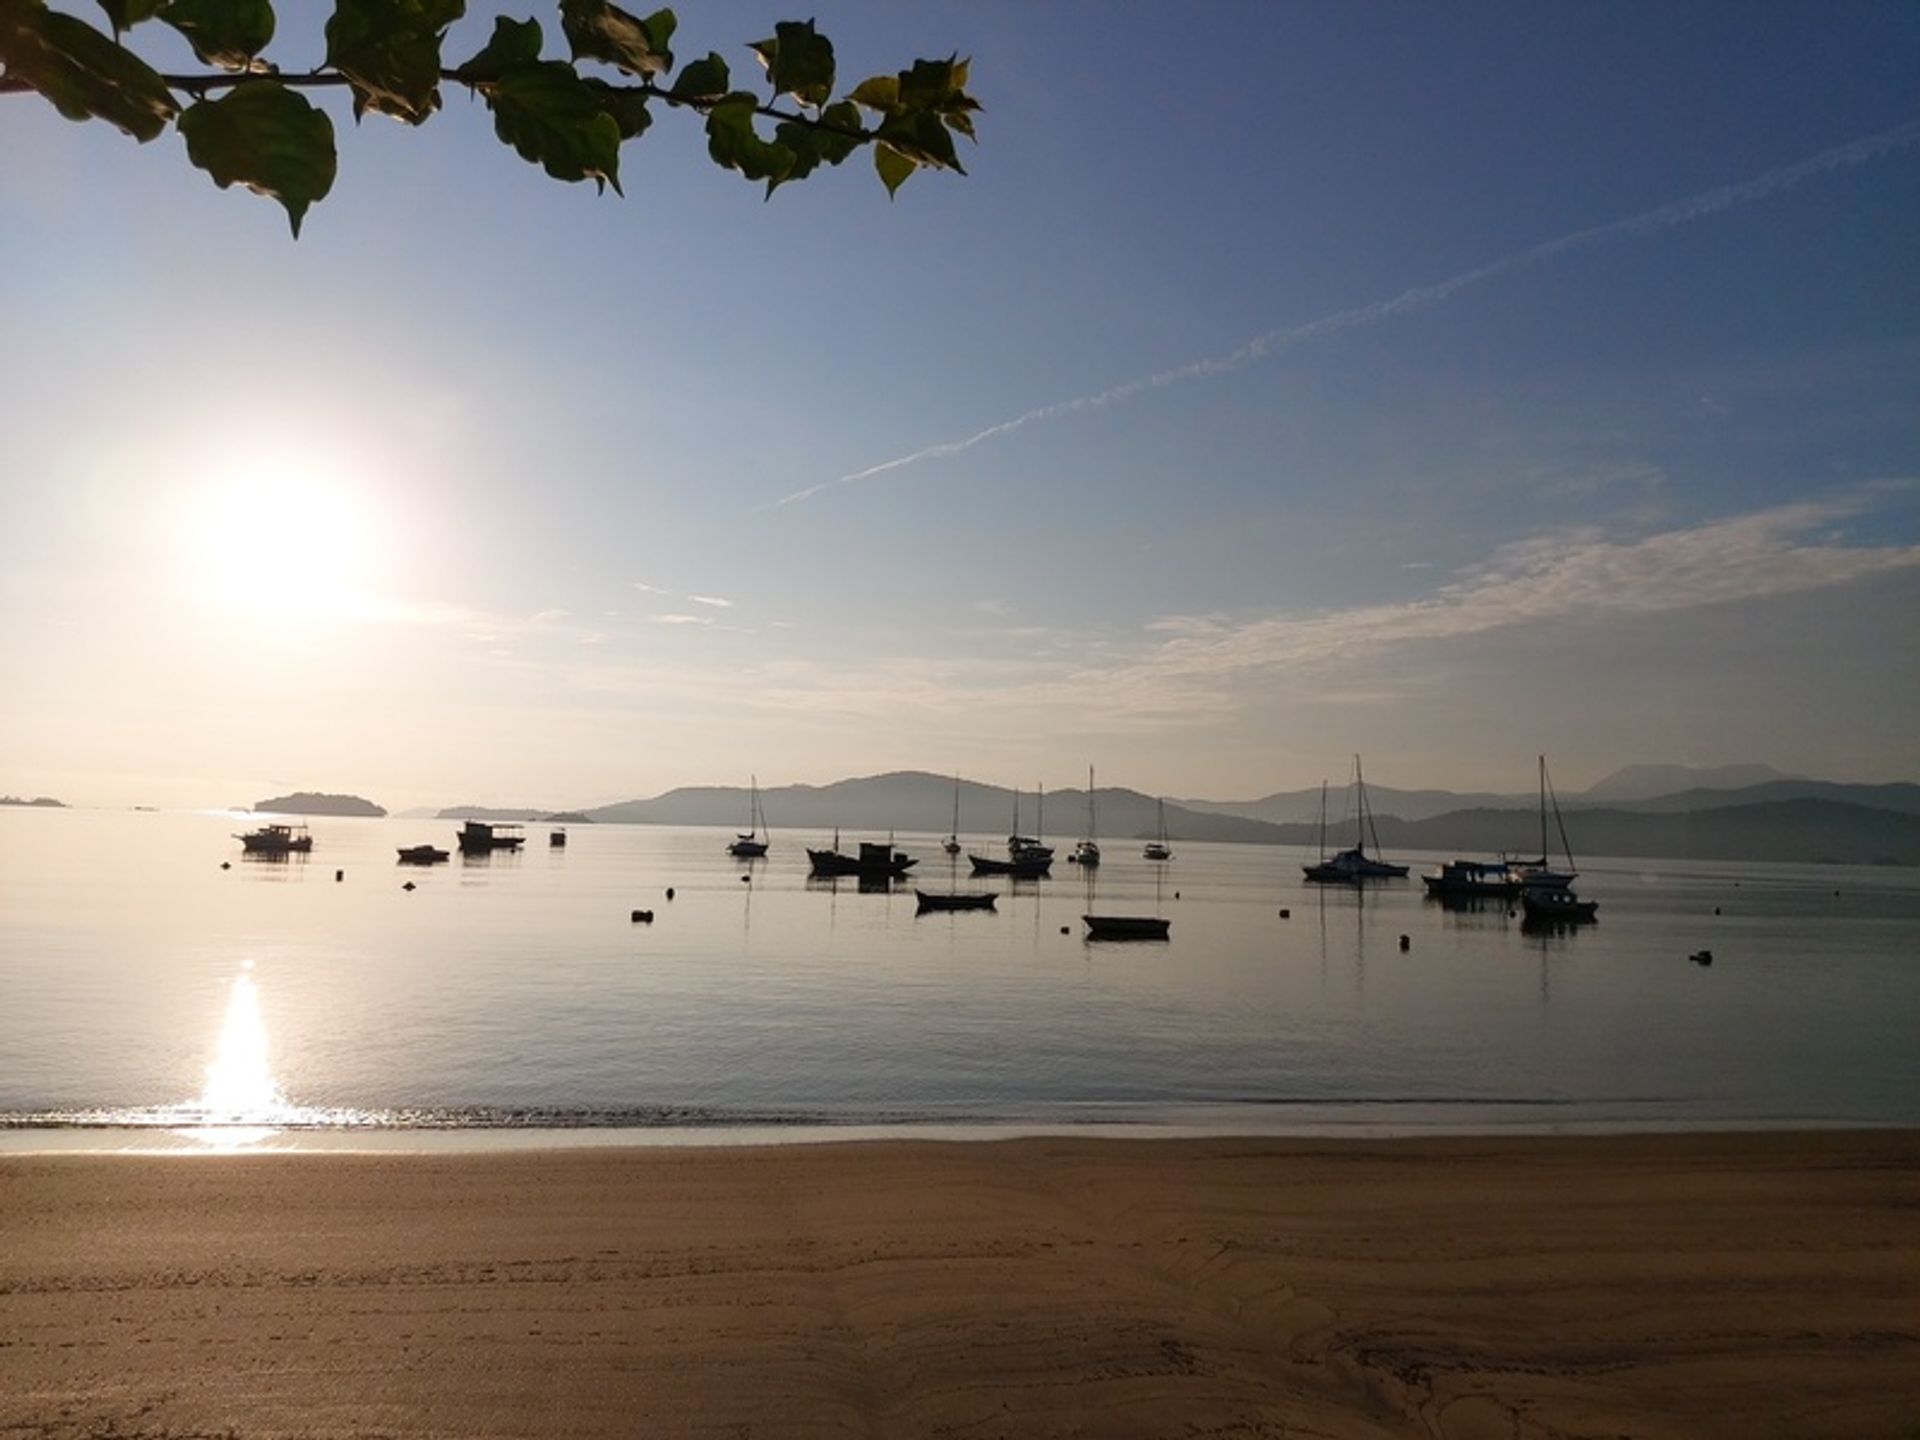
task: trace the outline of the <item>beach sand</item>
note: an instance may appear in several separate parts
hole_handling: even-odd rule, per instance
[[[1409,1140],[1018,1140],[406,1155],[16,1156],[0,1159],[0,1437],[513,1436],[1898,1436],[1920,1436],[1920,1131]]]

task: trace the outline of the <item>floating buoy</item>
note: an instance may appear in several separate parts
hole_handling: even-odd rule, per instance
[[[1280,918],[1285,919],[1290,919],[1291,913],[1290,908],[1281,908],[1278,913]]]
[[[1711,950],[1703,949],[1690,955],[1689,959],[1697,965],[1706,966],[1712,966],[1713,958]]]
[[[751,876],[743,874],[739,878],[742,883],[751,884]]]
[[[675,891],[674,887],[668,887],[665,891],[665,898],[670,902],[674,900],[675,896]]]
[[[1064,925],[1060,927],[1060,932],[1062,935],[1066,935],[1070,933],[1070,927]]]
[[[1411,945],[1410,936],[1404,933],[1399,936],[1399,949],[1403,952],[1409,951]]]
[[[220,863],[220,867],[223,871],[228,870],[231,868],[230,862],[224,861]]]
[[[336,883],[342,882],[344,878],[344,869],[336,869],[334,878],[335,878]]]
[[[631,913],[631,923],[652,923],[654,916],[651,910],[634,909]]]
[[[1176,901],[1180,899],[1180,892],[1176,890],[1173,897]]]
[[[1719,916],[1723,913],[1721,907],[1715,905],[1713,912],[1715,916]]]
[[[402,884],[403,891],[410,892],[416,888],[415,883],[409,880]]]

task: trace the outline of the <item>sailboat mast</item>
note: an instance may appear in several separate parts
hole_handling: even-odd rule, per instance
[[[1539,788],[1540,849],[1543,866],[1549,854],[1547,828],[1547,789],[1545,760],[1543,753],[1538,756]]]
[[[1094,769],[1090,764],[1087,797],[1087,837],[1090,841],[1095,839]]]

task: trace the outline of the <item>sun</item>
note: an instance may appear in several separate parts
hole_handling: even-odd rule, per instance
[[[200,592],[221,606],[262,606],[280,617],[349,618],[369,605],[384,547],[380,513],[335,473],[310,460],[277,460],[237,469],[197,490],[187,506],[185,545],[188,567]]]

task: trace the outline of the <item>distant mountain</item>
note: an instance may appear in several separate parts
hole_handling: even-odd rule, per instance
[[[1421,820],[1460,809],[1515,807],[1532,802],[1531,795],[1479,792],[1459,793],[1442,790],[1401,790],[1369,784],[1367,788],[1369,807],[1377,816],[1393,815],[1406,820]],[[1231,815],[1273,823],[1318,823],[1321,789],[1317,786],[1299,790],[1279,792],[1251,801],[1178,800],[1180,807],[1197,813]],[[1329,786],[1327,797],[1329,823],[1336,825],[1349,814],[1349,789],[1346,785]]]
[[[10,796],[0,796],[0,806],[11,806],[33,808],[68,808],[65,803],[50,797],[23,798]]]
[[[490,807],[474,805],[457,805],[434,811],[431,818],[446,820],[472,819],[492,822],[519,823],[538,820],[551,811],[551,807]]]
[[[1822,799],[1909,814],[1920,814],[1920,785],[1905,782],[1874,785],[1853,784],[1814,780],[1786,779],[1730,790],[1698,788],[1613,806],[1643,813],[1673,813],[1802,799]],[[1568,802],[1563,798],[1563,808],[1571,811],[1584,802]]]
[[[387,813],[383,808],[361,797],[310,792],[297,792],[287,795],[255,801],[251,809],[257,812],[322,816],[383,817]]]
[[[1734,790],[1785,780],[1800,780],[1806,777],[1788,775],[1764,764],[1740,764],[1700,768],[1669,764],[1635,764],[1616,770],[1588,788],[1582,798],[1589,802],[1615,802],[1645,800],[1691,790]]]

